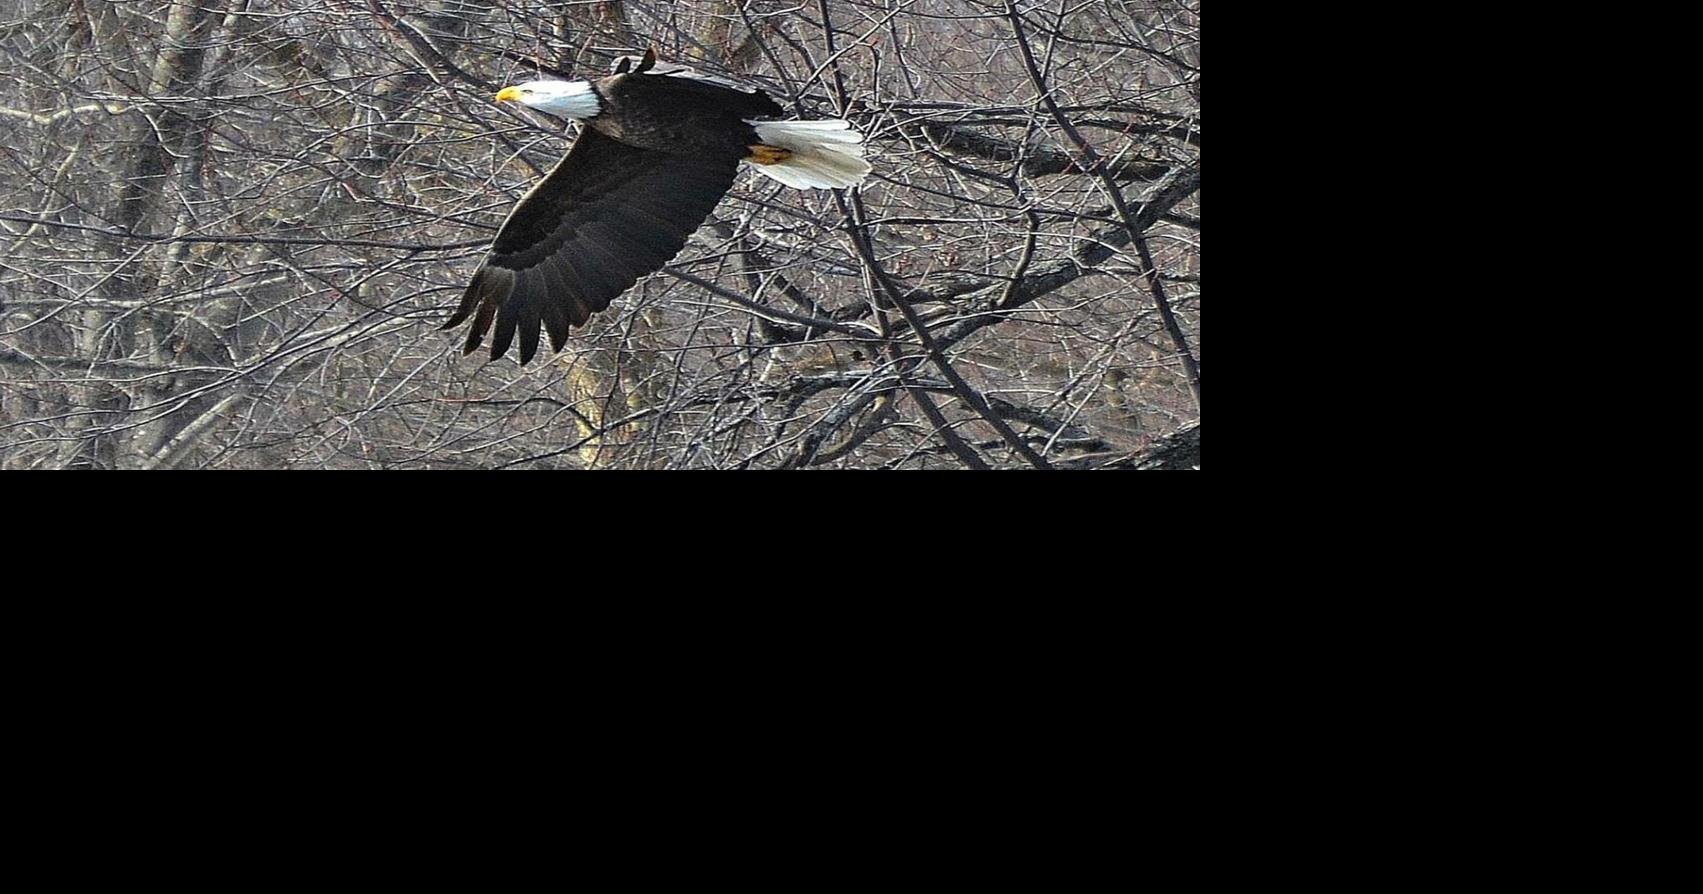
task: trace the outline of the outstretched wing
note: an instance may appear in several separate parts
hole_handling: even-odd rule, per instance
[[[490,331],[492,360],[504,356],[518,331],[521,364],[529,362],[537,351],[541,324],[548,331],[553,350],[561,351],[571,326],[581,325],[644,275],[654,272],[672,259],[732,185],[737,169],[737,158],[666,154],[621,143],[586,125],[564,159],[518,203],[504,223],[493,246],[444,330],[473,317],[463,353],[473,353]]]

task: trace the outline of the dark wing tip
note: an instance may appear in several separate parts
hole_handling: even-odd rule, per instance
[[[487,278],[484,265],[478,269],[462,296],[459,305],[446,322],[440,327],[440,331],[452,329],[466,320],[478,304],[483,287]]]
[[[504,356],[518,334],[520,343],[520,364],[525,365],[537,354],[542,325],[549,322],[551,341],[556,351],[561,350],[567,338],[568,310],[554,306],[554,296],[548,294],[535,271],[516,271],[487,263],[478,270],[463,297],[462,304],[441,329],[452,328],[472,316],[472,323],[462,348],[463,355],[470,355],[481,347],[487,335],[491,337],[490,358],[496,360]]]
[[[639,73],[646,73],[654,66],[657,60],[657,56],[654,48],[648,48],[642,56],[624,56],[618,57],[612,69],[612,74]]]
[[[518,333],[520,344],[520,363],[525,366],[537,352],[540,339],[541,309],[543,305],[551,300],[551,296],[544,294],[517,294],[516,298],[521,299],[519,310]]]
[[[519,318],[519,305],[524,297],[518,294],[511,294],[498,309],[491,343],[490,358],[494,361],[506,354],[514,338]]]
[[[442,329],[448,329],[460,324],[471,315],[472,321],[463,349],[464,355],[473,353],[483,342],[485,334],[489,331],[498,307],[505,303],[513,286],[513,277],[507,270],[495,271],[487,263],[478,270],[463,297],[461,304]]]

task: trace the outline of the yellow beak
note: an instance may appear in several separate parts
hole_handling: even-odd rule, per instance
[[[523,93],[520,87],[509,86],[504,88],[496,94],[495,99],[498,102],[508,102],[521,100]]]

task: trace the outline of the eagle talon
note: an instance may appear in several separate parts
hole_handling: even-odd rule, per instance
[[[793,153],[790,149],[762,144],[748,146],[751,151],[750,160],[757,164],[768,165],[778,164],[792,157]]]

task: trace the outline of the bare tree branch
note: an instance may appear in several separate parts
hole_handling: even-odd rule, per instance
[[[569,0],[126,0],[11,0],[0,12],[0,468],[1093,469],[1198,468],[1200,327],[1199,4],[1193,0],[990,3],[979,0]],[[494,88],[533,78],[600,76],[615,57],[644,50],[767,90],[796,118],[846,117],[862,134],[875,172],[856,192],[796,191],[745,173],[681,253],[571,335],[565,350],[524,367],[460,356],[457,340],[437,331],[509,210],[566,151],[578,127],[493,103]]]

